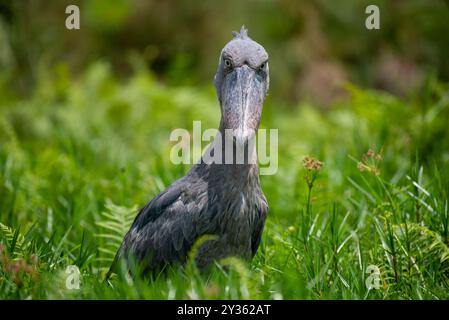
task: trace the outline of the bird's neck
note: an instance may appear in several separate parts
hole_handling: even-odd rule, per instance
[[[221,125],[219,132],[213,141],[203,155],[197,169],[202,176],[210,182],[215,182],[222,187],[223,192],[227,187],[240,188],[243,192],[246,187],[259,186],[259,173],[257,159],[255,142],[251,143],[241,144],[235,140],[232,136],[226,134]]]
[[[207,166],[207,178],[209,186],[213,186],[214,192],[217,196],[221,195],[226,197],[227,195],[235,193],[242,194],[246,194],[251,193],[260,188],[259,173],[257,164],[212,164]]]
[[[214,164],[218,165],[223,164],[230,166],[234,166],[241,169],[241,165],[250,167],[253,166],[257,166],[256,139],[248,139],[238,136],[234,136],[232,130],[226,130],[220,125],[219,130],[213,142],[209,146],[202,156],[201,162],[205,162],[207,164]],[[232,171],[232,168],[228,169]]]

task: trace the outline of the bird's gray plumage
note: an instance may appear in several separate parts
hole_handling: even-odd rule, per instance
[[[204,235],[215,235],[216,239],[206,241],[199,246],[195,260],[199,268],[205,268],[215,260],[231,256],[249,259],[254,256],[259,245],[268,210],[267,202],[260,187],[257,164],[250,162],[248,157],[242,164],[207,163],[203,160],[193,166],[188,174],[175,182],[141,209],[121,245],[112,268],[117,260],[121,258],[127,260],[132,257],[145,264],[145,271],[159,270],[168,264],[184,263],[190,250],[197,239]],[[268,56],[264,48],[249,38],[246,30],[243,26],[240,33],[235,33],[234,38],[222,49],[218,68],[214,81],[221,108],[222,118],[220,124],[220,131],[224,138],[226,129],[234,130],[233,143],[248,148],[248,141],[258,128],[264,99],[268,89]],[[224,151],[224,143],[220,145],[212,144],[208,152]],[[248,154],[254,156],[254,150],[247,150]]]

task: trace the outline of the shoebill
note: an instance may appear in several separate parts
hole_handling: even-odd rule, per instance
[[[221,109],[221,118],[218,135],[198,163],[193,166],[187,175],[176,181],[141,209],[125,237],[118,251],[110,272],[114,270],[117,260],[128,262],[131,257],[144,265],[144,273],[162,270],[165,266],[185,263],[193,244],[203,235],[214,235],[211,239],[201,243],[196,251],[195,262],[201,271],[216,261],[230,256],[249,260],[255,255],[258,248],[268,211],[268,204],[260,186],[254,141],[254,137],[259,125],[263,105],[269,86],[268,54],[262,46],[248,37],[247,30],[243,26],[239,32],[233,32],[234,38],[222,49],[214,82]],[[238,149],[244,153],[243,161],[237,161]],[[214,161],[205,161],[206,153],[210,160],[213,156]]]

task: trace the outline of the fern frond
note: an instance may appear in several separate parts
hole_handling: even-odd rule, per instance
[[[431,261],[435,260],[440,262],[443,270],[449,271],[449,248],[442,238],[440,234],[424,226],[414,223],[410,223],[408,226],[408,231],[411,247],[410,245],[411,250],[421,263],[425,261]],[[403,230],[403,227],[398,226],[395,230],[395,232],[400,239],[404,237],[403,232],[398,230]]]
[[[97,260],[101,265],[103,269],[109,268],[121,243],[123,238],[128,230],[134,219],[137,211],[137,205],[130,208],[116,205],[110,199],[106,199],[105,210],[101,214],[102,220],[95,223],[100,228],[100,232],[95,235],[99,242],[98,250],[99,254]]]
[[[1,240],[5,241],[11,254],[15,254],[19,256],[24,248],[25,239],[23,235],[21,234],[19,229],[14,229],[1,223],[0,224],[0,236],[1,234],[0,240]]]

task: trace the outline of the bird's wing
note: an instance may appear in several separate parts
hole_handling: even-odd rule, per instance
[[[157,269],[176,261],[183,261],[194,242],[199,235],[203,230],[198,230],[198,221],[201,217],[206,199],[201,191],[197,190],[198,197],[185,196],[187,191],[190,195],[195,187],[182,179],[177,181],[142,208],[133,223],[130,229],[126,235],[113,263],[111,270],[115,267],[117,260],[124,256],[127,260],[131,255],[138,261],[145,261],[150,269]]]
[[[258,201],[256,202],[257,212],[256,223],[252,233],[251,239],[251,243],[252,257],[256,254],[261,238],[269,208],[267,201],[265,197],[262,192],[259,192],[257,197]]]

